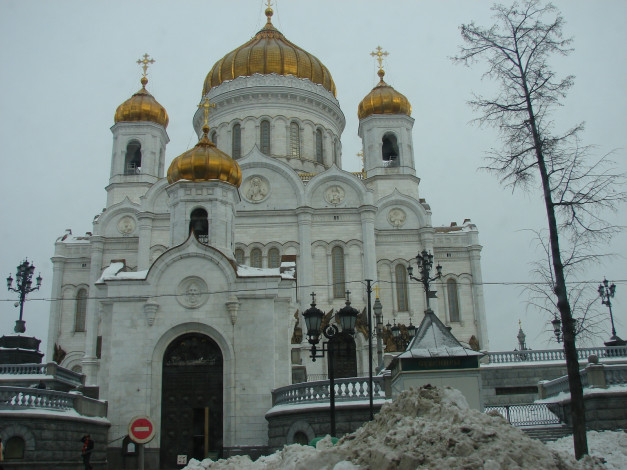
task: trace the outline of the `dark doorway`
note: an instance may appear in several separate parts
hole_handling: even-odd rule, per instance
[[[221,456],[222,449],[223,425],[222,413],[223,407],[223,358],[220,348],[214,340],[202,334],[190,333],[179,337],[168,346],[164,356],[162,382],[162,415],[160,453],[161,468],[176,468],[177,455],[183,455],[200,460],[209,457],[215,458]]]
[[[357,377],[357,369],[356,346],[354,338],[350,335],[342,332],[337,334],[329,344],[333,349],[334,366],[335,378],[342,378]]]

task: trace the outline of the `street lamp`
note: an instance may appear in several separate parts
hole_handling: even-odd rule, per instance
[[[341,333],[336,325],[330,324],[322,328],[322,320],[324,313],[316,307],[315,298],[315,293],[311,293],[312,299],[311,308],[307,309],[303,314],[307,330],[308,341],[312,345],[311,350],[311,358],[314,363],[317,357],[325,357],[325,353],[327,353],[329,377],[330,416],[331,426],[331,436],[335,437],[336,433],[335,410],[335,372],[334,368],[335,364],[335,354],[337,346],[337,340],[342,335],[347,335],[352,337],[355,333],[355,323],[359,312],[350,305],[350,291],[346,291],[346,305],[338,313],[340,325],[342,329]],[[317,346],[320,341],[320,333],[329,341],[323,341],[321,349]]]
[[[442,277],[442,267],[439,263],[436,267],[436,274],[434,277],[430,277],[430,273],[433,266],[433,254],[428,253],[425,248],[416,257],[417,265],[420,272],[420,277],[413,277],[413,267],[411,266],[407,267],[408,274],[411,279],[422,283],[426,294],[426,300],[427,310],[431,309],[429,299],[435,296],[435,291],[430,291],[430,282]]]
[[[561,341],[561,322],[557,315],[556,314],[554,318],[551,322],[553,328],[554,334],[558,343],[562,342]]]
[[[607,305],[609,310],[612,330],[612,335],[609,342],[604,343],[607,346],[623,346],[627,343],[617,336],[614,324],[611,300],[615,294],[616,286],[613,282],[610,286],[608,281],[604,277],[604,281],[599,285],[598,290],[599,296],[601,297],[603,305]]]
[[[383,328],[382,305],[377,294],[374,304],[373,308],[375,315],[376,326],[377,348],[377,360],[378,364],[377,373],[380,373],[384,366],[383,359],[383,343],[382,338]]]
[[[25,333],[25,321],[22,319],[23,315],[23,309],[27,294],[34,291],[39,290],[42,282],[42,278],[40,274],[36,279],[36,286],[32,287],[32,277],[36,267],[25,259],[17,268],[16,277],[16,288],[13,287],[13,279],[10,274],[7,278],[7,290],[19,293],[19,305],[20,309],[19,320],[16,321],[16,325],[14,329],[15,333]]]

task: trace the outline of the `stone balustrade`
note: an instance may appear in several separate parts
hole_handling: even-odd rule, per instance
[[[499,364],[529,362],[565,361],[565,358],[563,349],[547,349],[545,350],[504,351],[496,352],[487,352],[486,356],[489,364]],[[627,359],[627,346],[614,346],[610,347],[577,348],[578,360],[586,360],[592,355],[596,355],[599,359],[614,358],[619,358],[623,357]]]
[[[580,371],[582,383],[583,387],[598,388],[604,389],[611,385],[627,384],[627,364],[600,364],[592,363]],[[553,380],[540,382],[538,391],[541,399],[555,396],[562,392],[569,392],[568,376],[564,376]]]
[[[79,393],[58,391],[26,387],[0,386],[0,410],[14,409],[42,409],[62,411],[65,410],[75,410],[80,414],[84,416],[99,417],[107,417],[107,403],[105,402],[85,397]]]
[[[283,387],[273,390],[272,394],[273,400],[273,405],[300,404],[328,402],[330,392],[329,381],[323,380],[322,381],[304,382]],[[335,379],[335,401],[360,401],[369,399],[369,381],[368,377],[355,377]],[[384,378],[381,376],[373,377],[373,396],[375,399],[386,398],[385,393]]]
[[[28,376],[31,375],[45,375],[50,376],[57,380],[76,387],[83,385],[84,377],[82,374],[73,371],[60,366],[54,362],[38,364],[0,364],[0,375]]]

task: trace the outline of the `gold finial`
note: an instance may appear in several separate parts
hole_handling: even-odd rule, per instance
[[[383,57],[390,55],[387,51],[383,51],[381,47],[377,46],[376,50],[370,53],[371,56],[376,57],[378,64],[379,69],[377,73],[381,80],[382,81],[385,74],[382,64],[383,62]]]
[[[198,106],[198,108],[203,108],[204,114],[204,122],[203,127],[202,129],[205,135],[208,134],[209,128],[208,124],[209,108],[215,108],[215,103],[210,103],[208,97],[205,97]]]
[[[142,85],[145,87],[148,81],[147,76],[147,71],[149,64],[152,64],[156,61],[152,58],[149,58],[149,57],[148,53],[144,54],[142,59],[137,59],[137,64],[138,64],[142,65],[143,73],[141,81]]]
[[[361,151],[356,154],[356,156],[357,156],[361,159],[362,163],[362,172],[365,168],[365,160],[363,151]]]
[[[265,11],[265,13],[267,17],[267,23],[271,23],[271,18],[273,15],[273,11],[271,5],[271,0],[266,0],[267,2],[267,7]]]
[[[379,291],[380,289],[378,285],[375,285],[372,290],[374,290],[376,295],[376,298],[379,298]]]

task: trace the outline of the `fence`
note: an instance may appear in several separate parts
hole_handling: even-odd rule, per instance
[[[550,410],[548,404],[544,403],[538,404],[518,404],[512,405],[490,406],[485,406],[485,413],[497,412],[507,420],[511,424],[515,426],[534,426],[543,425],[560,424],[562,420]]]
[[[324,381],[307,382],[299,383],[276,389],[272,392],[273,400],[273,405],[292,404],[301,404],[327,402],[330,397],[330,392],[329,381],[323,380]],[[369,381],[368,377],[355,377],[351,378],[341,378],[335,380],[335,397],[336,401],[346,401],[365,400],[369,399]],[[385,398],[384,379],[382,376],[373,377],[373,396],[375,399],[380,398]]]
[[[496,364],[523,362],[566,361],[563,349],[548,349],[546,350],[503,351],[499,352],[487,352],[489,363]],[[610,347],[577,348],[578,360],[586,360],[592,355],[596,355],[599,359],[624,357],[627,358],[627,346],[614,346]]]

